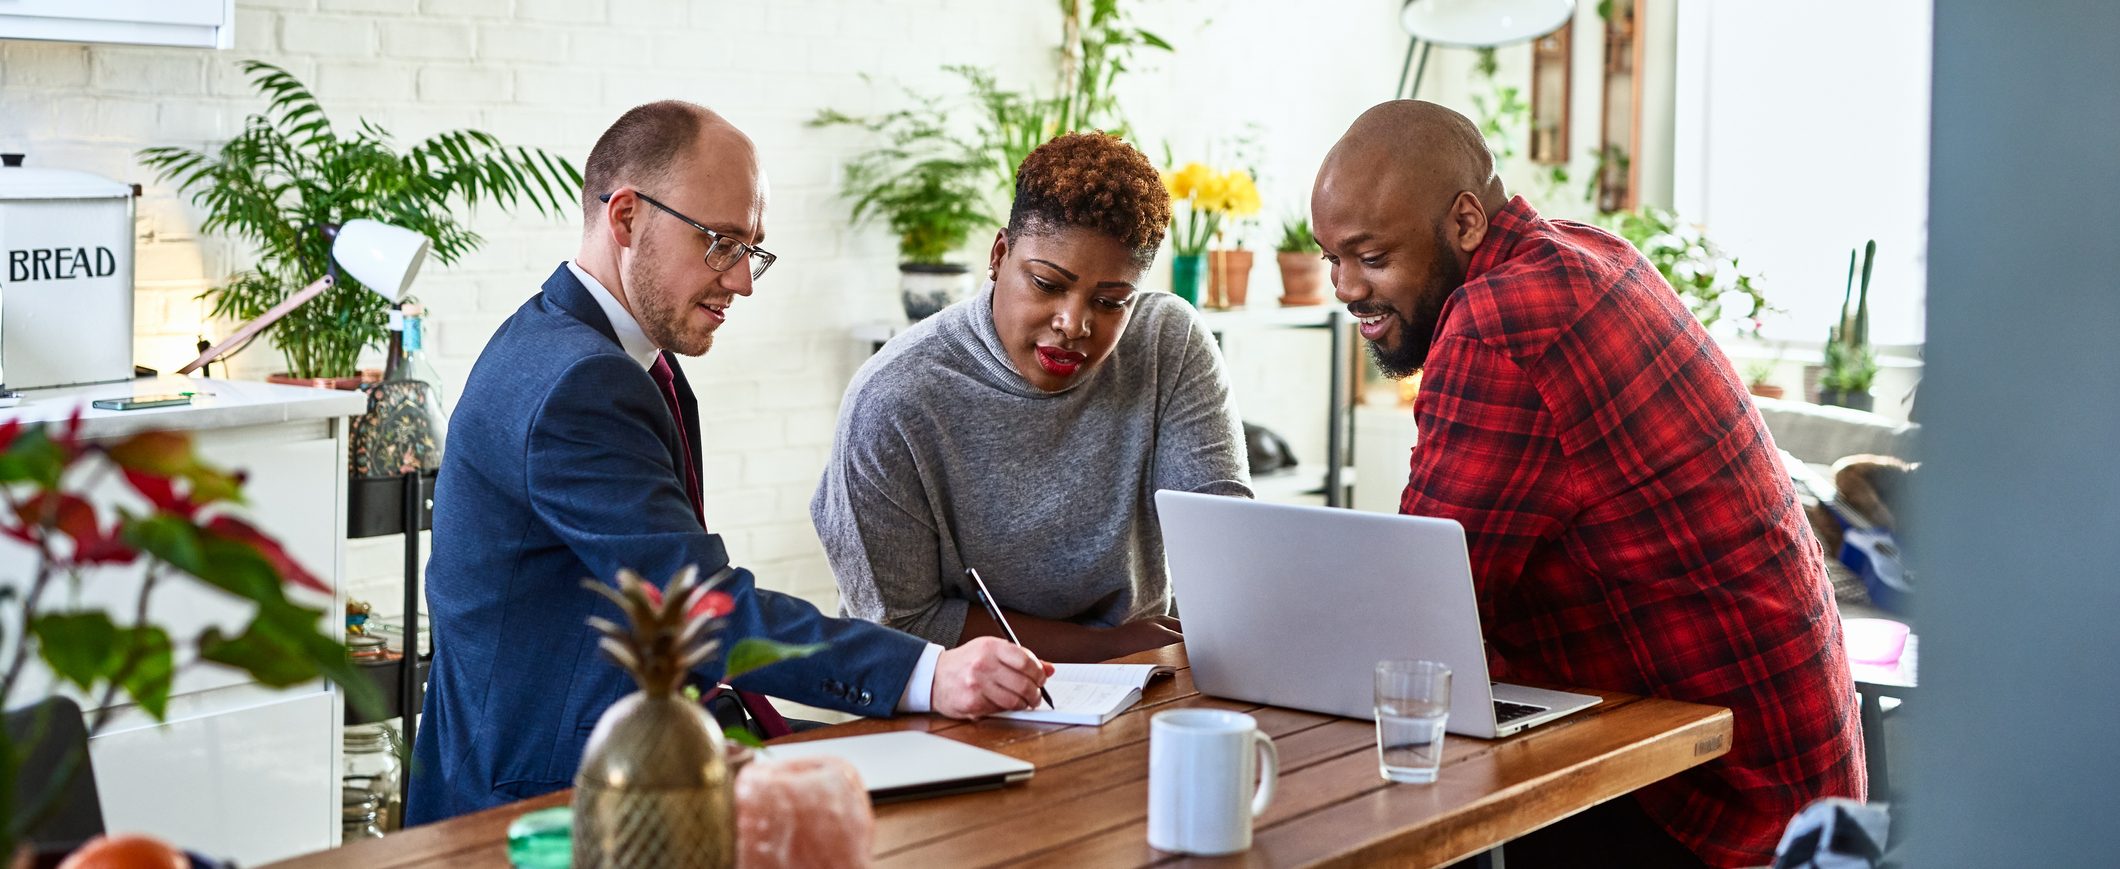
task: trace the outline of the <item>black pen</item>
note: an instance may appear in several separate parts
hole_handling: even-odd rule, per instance
[[[1000,609],[975,569],[966,568],[965,573],[975,585],[976,594],[991,616],[1004,630],[1013,644],[1023,647],[1021,641],[1006,620]],[[1041,683],[1039,693],[1047,705],[1057,711],[1057,705],[1045,687]]]

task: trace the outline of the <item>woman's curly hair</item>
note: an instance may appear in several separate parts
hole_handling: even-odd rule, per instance
[[[1153,262],[1172,215],[1170,196],[1155,168],[1142,153],[1119,138],[1102,132],[1063,134],[1032,151],[1020,165],[1007,228],[1010,238],[1051,233],[1062,228],[1077,227],[1104,233],[1130,247],[1135,263],[1146,270]]]

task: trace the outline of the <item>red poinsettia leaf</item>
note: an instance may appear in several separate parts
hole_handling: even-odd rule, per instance
[[[688,618],[697,618],[704,614],[710,618],[719,618],[727,615],[733,611],[733,598],[728,593],[720,591],[708,591],[695,603],[688,614]]]
[[[71,494],[42,492],[30,497],[17,504],[17,516],[24,525],[47,526],[75,539],[98,536],[94,508],[82,498]]]
[[[12,444],[22,430],[22,422],[17,419],[0,424],[0,452],[5,452]]]
[[[79,434],[85,408],[77,405],[59,433],[53,437],[54,442],[63,448],[67,456],[71,457],[79,454],[81,445]]]
[[[109,458],[128,471],[142,471],[164,477],[174,477],[186,474],[196,463],[189,438],[182,433],[165,431],[149,431],[134,435],[108,448]]]
[[[166,512],[188,519],[195,515],[199,506],[190,499],[179,495],[175,490],[173,478],[152,472],[125,467],[123,473],[128,482],[159,511]]]
[[[276,570],[283,582],[289,582],[329,594],[332,589],[302,566],[275,540],[260,530],[241,520],[226,515],[213,517],[202,529],[208,534],[230,541],[250,546]]]
[[[78,541],[75,556],[76,561],[83,564],[101,564],[116,565],[129,564],[137,558],[138,552],[126,545],[116,534],[91,541]]]
[[[75,495],[62,493],[40,493],[18,504],[18,516],[24,526],[19,534],[13,529],[8,530],[9,535],[34,543],[28,526],[49,526],[74,541],[73,560],[83,564],[119,564],[132,562],[137,553],[118,538],[118,530],[115,526],[107,531],[100,525],[95,510],[89,502]]]

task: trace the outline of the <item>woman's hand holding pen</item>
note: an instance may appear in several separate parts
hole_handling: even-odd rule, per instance
[[[1053,671],[1051,666],[1023,647],[996,637],[979,637],[941,653],[937,661],[930,706],[936,713],[955,718],[979,718],[999,712],[1031,709],[1041,705],[1040,688]]]

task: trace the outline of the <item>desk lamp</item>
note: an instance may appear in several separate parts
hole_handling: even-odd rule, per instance
[[[370,289],[396,303],[403,298],[431,248],[431,241],[419,232],[369,219],[355,219],[335,227],[325,227],[323,231],[333,239],[331,251],[332,271],[255,318],[181,368],[178,373],[188,375],[242,345],[304,303],[336,285],[336,270],[342,269]]]

